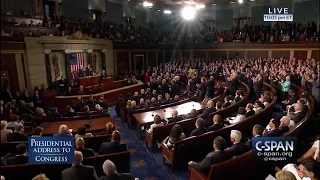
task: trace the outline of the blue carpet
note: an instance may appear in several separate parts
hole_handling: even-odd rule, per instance
[[[110,115],[115,123],[117,130],[119,130],[121,134],[121,142],[127,143],[129,151],[131,152],[131,172],[133,176],[138,178],[141,180],[169,180],[174,178],[170,172],[158,162],[163,162],[157,160],[161,158],[155,158],[152,153],[148,151],[145,147],[144,139],[140,142],[137,138],[137,133],[136,129],[130,129],[125,125],[121,123],[121,118],[117,116],[113,106],[109,110]],[[158,155],[161,155],[160,151]],[[188,178],[183,178],[186,179]]]

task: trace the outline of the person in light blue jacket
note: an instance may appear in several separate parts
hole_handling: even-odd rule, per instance
[[[282,96],[282,100],[286,100],[288,95],[288,91],[290,90],[291,86],[290,76],[286,76],[286,78],[284,82],[283,81],[281,82]]]

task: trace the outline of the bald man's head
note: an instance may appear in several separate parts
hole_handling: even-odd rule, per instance
[[[85,142],[83,138],[82,137],[78,137],[76,140],[76,148],[84,148]]]
[[[116,130],[115,129],[112,133],[112,136],[111,141],[115,142],[119,142],[120,140],[120,132]]]
[[[74,151],[74,165],[78,165],[82,164],[83,158],[83,156],[81,152],[79,151]]]

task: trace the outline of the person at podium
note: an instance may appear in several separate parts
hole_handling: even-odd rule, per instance
[[[79,68],[78,77],[85,77],[85,73],[83,68],[81,68],[80,70]]]
[[[102,72],[100,76],[100,84],[102,84],[103,79],[107,79],[105,78],[109,77],[105,71],[106,70],[102,70]]]
[[[86,76],[93,76],[93,72],[90,64],[88,64],[86,70]]]

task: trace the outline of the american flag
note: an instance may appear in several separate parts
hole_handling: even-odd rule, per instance
[[[71,53],[70,55],[69,53],[69,58],[71,73],[76,72],[80,69],[84,67],[84,53]]]

